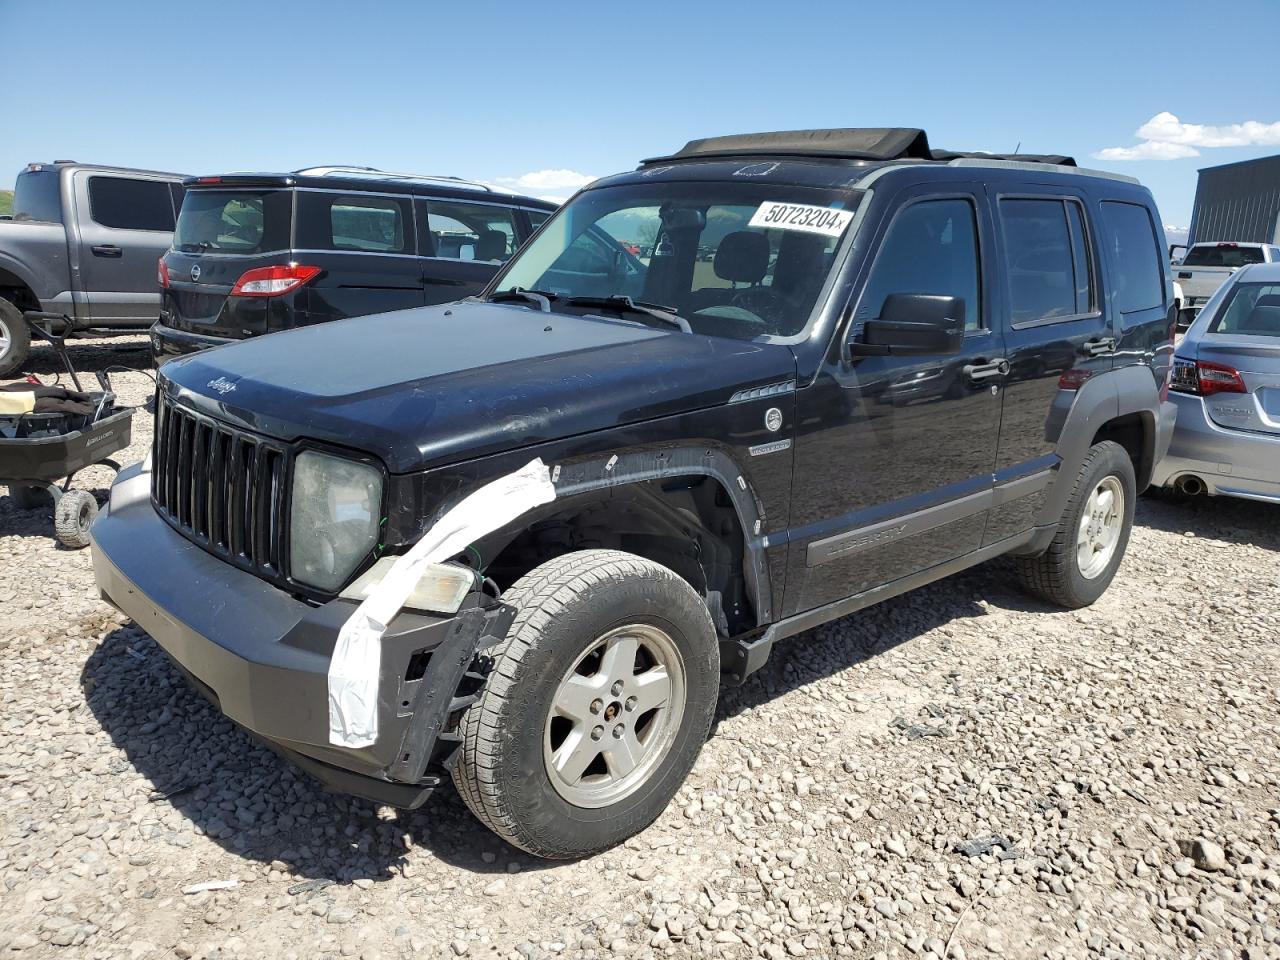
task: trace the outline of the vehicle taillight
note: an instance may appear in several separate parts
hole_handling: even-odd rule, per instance
[[[1176,357],[1169,388],[1176,392],[1205,396],[1221,393],[1248,393],[1247,389],[1239,372],[1228,365],[1202,360],[1193,361]]]
[[[162,257],[158,260],[157,271],[157,275],[159,286],[163,289],[168,289],[170,284],[169,276],[164,257]]]
[[[1071,368],[1061,373],[1058,383],[1058,389],[1063,390],[1079,390],[1093,375],[1092,371],[1079,368]]]
[[[230,296],[257,297],[269,297],[278,296],[289,292],[311,280],[322,271],[319,267],[290,263],[248,270],[237,280],[231,291]]]

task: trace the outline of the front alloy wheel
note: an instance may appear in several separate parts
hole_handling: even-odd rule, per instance
[[[665,631],[647,624],[632,624],[617,628],[595,641],[561,680],[545,725],[544,762],[557,793],[578,807],[602,807],[626,797],[645,782],[655,765],[662,761],[675,738],[685,705],[683,660]]]
[[[710,729],[719,687],[719,646],[705,602],[688,583],[666,567],[631,554],[609,550],[587,550],[554,558],[520,579],[502,598],[519,610],[503,646],[499,647],[480,697],[463,715],[459,729],[463,739],[452,774],[463,801],[485,825],[514,845],[538,856],[557,859],[579,858],[612,847],[644,829],[661,814],[687,776]]]

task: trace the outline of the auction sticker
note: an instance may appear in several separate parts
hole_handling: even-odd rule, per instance
[[[822,206],[767,201],[760,204],[749,222],[750,226],[757,227],[800,231],[833,236],[840,236],[853,218],[853,211]]]

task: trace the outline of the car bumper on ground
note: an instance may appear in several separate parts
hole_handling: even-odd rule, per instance
[[[447,731],[450,716],[467,705],[468,697],[459,693],[478,650],[504,636],[514,611],[473,594],[458,614],[450,618],[404,611],[394,619],[381,643],[377,743],[357,750],[329,744],[327,672],[339,629],[355,608],[355,602],[339,599],[320,605],[309,604],[213,556],[175,531],[151,508],[148,473],[139,464],[122,472],[91,531],[95,576],[101,595],[150,634],[192,683],[226,716],[336,790],[403,807],[417,807],[442,779],[457,736]]]
[[[158,363],[177,357],[218,346],[238,342],[234,339],[193,333],[166,326],[161,321],[150,326],[149,335],[154,360]]]
[[[1194,490],[1196,480],[1203,484],[1205,493],[1280,503],[1280,437],[1254,432],[1228,429],[1215,424],[1208,415],[1202,397],[1185,394],[1169,394],[1178,409],[1177,423],[1167,455],[1157,464],[1153,478],[1154,486],[1186,488],[1189,480]]]

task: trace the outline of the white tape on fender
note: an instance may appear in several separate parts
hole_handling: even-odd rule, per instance
[[[478,539],[508,523],[532,509],[555,499],[555,490],[542,459],[535,459],[519,470],[482,486],[443,515],[408,552],[398,558],[381,582],[370,592],[340,629],[328,673],[329,741],[335,745],[354,748],[372,746],[377,738],[377,708],[380,667],[380,640],[389,623],[405,604],[426,567],[459,554]]]

